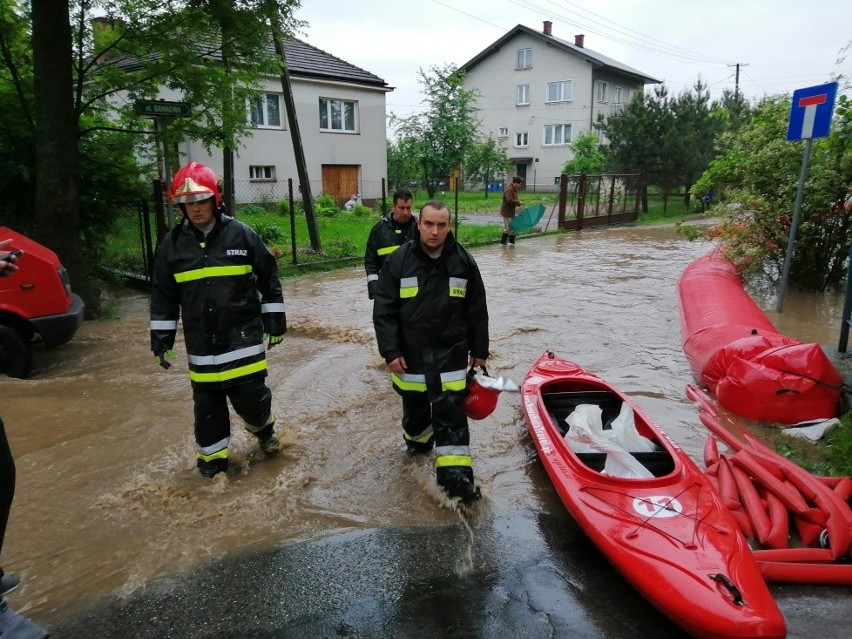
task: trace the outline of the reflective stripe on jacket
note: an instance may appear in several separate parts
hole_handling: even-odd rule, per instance
[[[233,385],[266,374],[265,351],[262,340],[263,333],[282,336],[286,331],[286,316],[276,262],[259,237],[250,227],[223,214],[206,237],[186,219],[164,237],[158,251],[154,269],[151,298],[151,349],[156,354],[173,348],[178,319],[182,318],[191,382],[195,385]]]

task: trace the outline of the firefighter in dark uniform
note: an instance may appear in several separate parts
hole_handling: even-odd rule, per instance
[[[267,455],[274,455],[281,446],[274,432],[275,419],[271,407],[271,392],[264,382],[267,374],[266,350],[281,342],[286,331],[286,318],[276,261],[252,228],[223,213],[215,172],[202,164],[191,162],[179,170],[173,181],[171,196],[183,213],[183,219],[164,238],[158,250],[154,268],[151,299],[151,348],[159,364],[167,369],[170,365],[179,316],[182,320],[194,405],[197,467],[203,476],[210,477],[227,470],[230,427],[228,400]]]
[[[369,299],[373,299],[373,289],[378,278],[384,260],[401,245],[413,238],[417,225],[417,218],[412,216],[412,208],[413,194],[407,189],[397,189],[393,196],[393,208],[390,215],[379,220],[372,228],[367,242],[364,261],[367,277],[368,295]]]
[[[479,498],[480,492],[474,481],[467,415],[464,410],[467,368],[485,365],[489,349],[488,322],[485,289],[478,267],[473,258],[454,238],[450,230],[450,213],[444,202],[430,201],[422,206],[414,240],[403,245],[385,261],[374,289],[373,319],[379,350],[390,369],[394,388],[402,396],[404,441],[411,453],[430,452],[434,444],[437,482],[449,497],[469,502]]]

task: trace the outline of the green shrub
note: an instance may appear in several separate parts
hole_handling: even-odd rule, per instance
[[[314,206],[315,212],[318,217],[333,217],[338,214],[341,210],[336,200],[331,196],[327,194],[322,194],[314,200]]]
[[[374,213],[373,209],[362,204],[358,204],[353,208],[352,212],[355,217],[365,217],[372,216]]]
[[[261,223],[254,226],[255,230],[261,238],[264,243],[268,245],[279,241],[284,238],[284,233],[280,227],[273,223]]]
[[[237,210],[237,215],[241,217],[247,216],[251,216],[266,213],[266,209],[262,206],[258,204],[248,204]]]

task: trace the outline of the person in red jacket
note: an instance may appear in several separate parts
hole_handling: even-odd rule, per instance
[[[170,194],[183,213],[183,219],[162,239],[154,266],[151,300],[151,347],[157,361],[163,368],[169,368],[179,317],[182,321],[194,402],[197,467],[204,477],[211,477],[228,469],[228,449],[230,438],[229,401],[265,454],[274,455],[281,445],[275,434],[271,392],[264,382],[267,372],[266,351],[282,341],[286,330],[286,316],[276,261],[254,230],[222,212],[216,173],[202,164],[191,162],[177,171]]]

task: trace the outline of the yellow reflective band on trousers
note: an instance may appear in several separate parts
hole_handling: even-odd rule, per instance
[[[267,369],[267,363],[265,359],[264,360],[240,367],[219,372],[202,373],[193,371],[190,371],[190,378],[192,381],[205,383],[216,382],[221,382],[252,374]]]
[[[461,466],[468,467],[472,467],[472,457],[468,455],[442,455],[437,457],[436,456],[435,464],[436,468],[447,467],[456,467]]]
[[[206,455],[200,452],[196,452],[197,458],[207,462],[217,459],[228,459],[228,448],[224,448],[224,449],[208,455]]]
[[[181,283],[213,277],[221,277],[246,275],[252,272],[252,265],[237,265],[233,266],[206,267],[199,269],[195,269],[174,274],[176,282]]]
[[[393,245],[391,246],[385,247],[378,249],[377,254],[380,256],[385,256],[390,254],[397,250],[400,247],[397,245]]]
[[[426,392],[427,386],[426,387],[425,375],[404,374],[400,375],[393,373],[391,375],[393,384],[401,390],[406,391]]]

